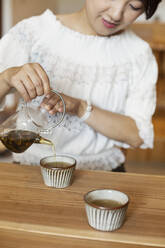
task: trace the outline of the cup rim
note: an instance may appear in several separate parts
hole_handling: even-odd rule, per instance
[[[64,170],[68,169],[75,168],[76,164],[76,159],[71,156],[65,155],[57,155],[55,156],[49,156],[45,157],[40,160],[40,166],[43,168],[45,168],[49,170],[52,170],[52,168],[48,168],[44,163],[43,165],[43,161],[48,158],[57,158],[64,157],[68,159],[71,159],[75,162],[73,164],[69,165],[66,167],[53,167],[56,168],[58,170]]]
[[[130,202],[130,200],[127,194],[121,191],[113,189],[107,188],[103,188],[101,189],[95,189],[87,192],[84,196],[84,200],[87,205],[88,203],[88,205],[101,210],[115,210],[125,208]],[[110,191],[117,192],[121,193],[127,197],[127,199],[128,199],[126,203],[121,205],[122,206],[116,207],[107,207],[99,206],[95,204],[90,202],[87,198],[87,196],[91,193],[95,191],[102,191],[105,190]]]

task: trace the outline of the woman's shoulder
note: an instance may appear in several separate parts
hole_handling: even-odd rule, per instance
[[[126,31],[126,40],[127,40],[131,50],[135,50],[137,53],[146,52],[150,50],[151,52],[151,49],[148,42],[147,42],[140,37],[136,34],[130,29]]]
[[[118,47],[117,48],[121,55],[127,59],[130,60],[135,60],[142,56],[147,57],[151,55],[152,53],[152,51],[149,44],[144,40],[138,36],[132,31],[130,29],[123,32],[123,36],[122,34],[118,43]]]
[[[100,58],[108,64],[119,66],[120,66],[127,63],[131,64],[135,64],[137,60],[145,59],[143,60],[149,59],[152,55],[152,51],[149,45],[146,41],[143,40],[130,30],[126,30],[121,33],[113,36],[107,37],[100,42],[100,48],[103,48],[95,50],[100,52],[95,52],[99,54]],[[96,43],[98,43],[99,44],[98,40]]]
[[[22,20],[17,23],[11,30],[20,29],[24,29],[24,31],[31,30],[31,31],[34,30],[42,30],[49,27],[53,20],[56,20],[56,16],[53,13],[53,12],[48,9],[39,15],[29,17]]]

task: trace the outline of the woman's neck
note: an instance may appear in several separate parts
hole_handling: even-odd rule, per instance
[[[56,16],[59,21],[65,26],[73,30],[86,35],[97,35],[95,31],[91,28],[90,24],[89,24],[85,9],[81,9],[80,11],[70,14],[58,15]]]

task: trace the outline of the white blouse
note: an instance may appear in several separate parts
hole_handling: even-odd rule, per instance
[[[0,70],[2,71],[9,67],[19,66],[31,62],[40,63],[49,76],[52,88],[70,96],[86,100],[89,97],[92,104],[109,111],[125,115],[132,117],[135,121],[139,130],[139,135],[145,141],[141,148],[153,148],[153,133],[152,116],[155,110],[156,102],[156,95],[155,86],[157,79],[157,65],[149,45],[130,31],[126,31],[120,34],[109,37],[104,37],[85,35],[72,30],[63,25],[50,10],[46,10],[42,15],[23,20],[10,30],[0,41]],[[77,168],[86,169],[99,169],[110,170],[118,166],[125,161],[124,155],[119,148],[130,148],[127,144],[110,139],[97,132],[85,123],[75,116],[71,116],[67,114],[62,124],[53,130],[53,133],[50,138],[55,144],[57,154],[68,154],[74,156],[77,160]],[[22,163],[39,164],[40,159],[48,155],[53,155],[49,146],[33,144],[27,151],[21,154],[14,154],[14,160],[18,160]]]

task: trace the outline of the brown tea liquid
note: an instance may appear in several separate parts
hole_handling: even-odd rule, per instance
[[[53,147],[54,145],[52,142],[42,137],[38,134],[37,133],[25,130],[12,130],[2,135],[4,136],[0,136],[0,139],[2,142],[6,147],[7,148],[13,152],[17,153],[21,153],[28,149],[33,143],[45,144],[50,145]]]
[[[124,205],[119,202],[114,200],[100,199],[96,199],[98,200],[92,200],[91,203],[99,207],[103,207],[112,209],[115,208],[122,207],[120,206]]]
[[[39,142],[35,141],[35,143],[44,144],[51,145],[53,153],[53,154],[56,158],[55,146],[53,142],[40,136],[39,137]]]
[[[45,164],[45,167],[49,169],[65,168],[67,168],[71,166],[71,164],[70,163],[57,161],[58,162],[55,161],[53,162],[49,162]]]

